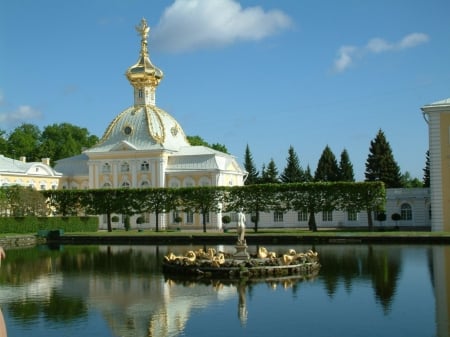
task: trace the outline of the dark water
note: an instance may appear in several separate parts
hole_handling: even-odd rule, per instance
[[[299,252],[312,248],[318,252],[322,266],[319,274],[310,279],[263,280],[259,282],[182,281],[165,278],[161,271],[161,260],[169,250],[180,254],[195,247],[181,246],[64,246],[52,250],[45,246],[29,249],[7,250],[7,257],[0,269],[0,302],[10,336],[96,336],[259,336],[350,336],[429,336],[449,336],[450,280],[450,246],[364,245],[319,245],[315,246],[265,246],[270,250],[282,253],[291,247]],[[234,246],[220,246],[213,248],[234,252]],[[256,247],[249,247],[249,251],[256,251]]]

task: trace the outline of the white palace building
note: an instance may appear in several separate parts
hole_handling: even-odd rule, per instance
[[[76,156],[57,161],[54,169],[49,168],[48,163],[31,163],[0,157],[0,184],[5,185],[17,183],[24,185],[32,185],[37,189],[56,188],[60,189],[131,188],[210,186],[243,186],[247,174],[234,156],[202,146],[191,146],[181,126],[174,117],[156,105],[156,89],[163,77],[163,72],[151,63],[147,45],[149,27],[143,18],[137,29],[141,38],[138,62],[126,70],[126,76],[134,90],[134,104],[114,117],[98,144]],[[386,219],[382,224],[374,220],[374,226],[414,228],[430,228],[435,231],[450,231],[450,99],[421,107],[429,126],[430,148],[431,188],[387,189]],[[339,211],[317,213],[316,220],[318,227],[367,227],[367,213],[348,213]],[[307,227],[307,214],[300,212],[272,212],[260,214],[259,227]],[[163,214],[159,220],[160,228],[178,227],[183,228],[201,228],[201,215],[187,212],[179,215],[184,219],[178,225],[174,221],[174,214]],[[136,217],[131,218],[131,228],[155,228],[155,217],[148,213],[143,224],[136,225]],[[208,229],[222,229],[222,214],[210,213],[208,218]],[[118,216],[118,221],[112,225],[116,228],[123,228],[123,220]],[[101,216],[99,227],[106,228],[106,218]],[[395,213],[401,214],[401,220],[395,221],[390,217]],[[248,220],[247,227],[254,226]],[[38,172],[46,177],[37,177]]]

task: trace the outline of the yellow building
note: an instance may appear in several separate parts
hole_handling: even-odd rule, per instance
[[[79,155],[57,161],[55,169],[63,173],[61,188],[113,188],[178,187],[201,186],[239,186],[243,184],[246,173],[233,156],[202,146],[191,146],[188,141],[180,124],[167,112],[156,106],[156,89],[163,77],[163,72],[150,61],[147,45],[149,28],[144,18],[136,29],[141,37],[140,51],[137,63],[128,68],[126,75],[134,90],[134,104],[117,115],[110,124],[98,144]],[[184,219],[182,223],[194,226],[202,223],[198,214],[183,214]],[[209,220],[212,227],[221,228],[221,215],[211,214]],[[162,228],[173,223],[173,214],[161,218]],[[144,226],[153,227],[152,216],[147,216]],[[104,218],[99,226],[101,227],[106,223]]]
[[[50,160],[47,158],[43,158],[41,162],[26,162],[26,158],[21,156],[19,160],[10,158],[0,155],[0,186],[6,186],[17,185],[31,187],[37,190],[42,190],[57,189],[61,178],[62,174],[54,170],[50,165]]]
[[[432,231],[450,231],[450,98],[421,107],[422,111],[429,128],[429,151],[430,173],[431,219]]]

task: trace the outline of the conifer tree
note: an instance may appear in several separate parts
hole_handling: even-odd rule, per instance
[[[275,163],[273,159],[271,159],[267,167],[267,168],[263,165],[261,177],[261,182],[264,183],[279,183],[278,174],[279,176],[278,170]]]
[[[430,156],[429,150],[427,150],[426,155],[426,159],[425,168],[423,169],[424,173],[423,180],[423,187],[430,187],[430,159],[429,154]]]
[[[339,167],[339,180],[342,181],[354,182],[355,181],[354,176],[353,166],[350,160],[349,155],[346,149],[344,149],[341,153]]]
[[[304,172],[304,182],[312,182],[314,180],[312,175],[311,170],[309,165],[307,165],[307,167]]]
[[[386,188],[393,188],[402,187],[400,169],[393,156],[391,148],[389,143],[386,139],[382,130],[380,128],[374,140],[371,141],[370,145],[369,154],[366,163],[366,168],[365,175],[366,181],[381,181],[385,183]]]
[[[285,183],[289,183],[300,182],[304,181],[304,173],[300,165],[298,157],[293,147],[294,146],[290,146],[288,153],[287,163],[285,168],[283,172],[280,177],[281,182]]]
[[[316,182],[317,181],[339,181],[339,169],[337,161],[335,156],[331,150],[328,145],[327,145],[323,151],[318,163],[314,178]]]
[[[248,143],[245,150],[244,165],[244,167],[248,174],[247,178],[245,181],[245,185],[249,185],[258,183],[259,177],[259,173],[256,169],[251,152],[250,151]]]

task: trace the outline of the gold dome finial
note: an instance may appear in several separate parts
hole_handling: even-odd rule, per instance
[[[148,36],[150,29],[144,17],[141,21],[140,25],[136,26],[136,31],[140,34],[141,38],[141,56],[145,57],[146,55],[148,58],[148,53],[147,42]]]
[[[145,19],[143,18],[138,26],[134,27],[141,37],[141,48],[139,58],[136,64],[135,64],[129,68],[126,73],[127,78],[135,89],[135,105],[147,105],[145,104],[155,105],[155,90],[159,83],[163,77],[163,72],[151,63],[149,56],[147,44],[147,40],[150,29]]]

